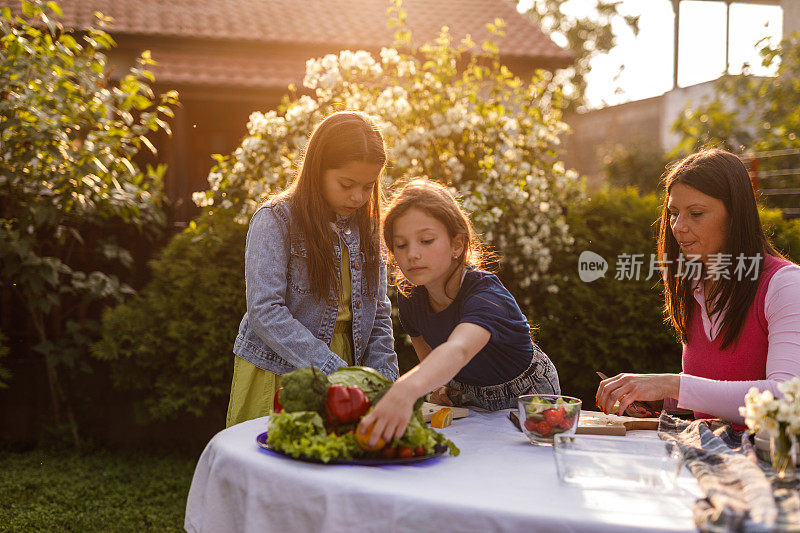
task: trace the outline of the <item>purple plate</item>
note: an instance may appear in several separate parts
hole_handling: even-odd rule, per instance
[[[333,459],[327,463],[315,458],[295,457],[285,454],[275,449],[267,442],[268,432],[263,432],[256,437],[256,441],[259,447],[289,458],[311,463],[328,464],[359,465],[370,466],[391,465],[417,463],[441,456],[447,451],[447,447],[443,446],[440,450],[428,455],[405,458],[396,458],[392,459],[380,458],[355,458],[351,460],[345,459]]]

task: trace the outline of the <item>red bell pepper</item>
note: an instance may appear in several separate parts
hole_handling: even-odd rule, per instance
[[[280,391],[284,389],[281,387],[276,390],[276,391],[274,395],[273,402],[273,411],[274,413],[278,413],[282,412],[283,408],[282,404],[280,403],[279,396]]]
[[[366,412],[369,408],[371,402],[362,389],[356,386],[345,386],[341,384],[333,384],[328,389],[326,405],[327,413],[331,422],[335,424],[342,424],[359,420]]]

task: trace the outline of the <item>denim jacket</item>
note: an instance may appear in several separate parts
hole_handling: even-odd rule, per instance
[[[241,322],[233,350],[235,354],[262,369],[281,374],[303,366],[314,365],[329,374],[347,363],[329,349],[338,312],[338,299],[317,301],[311,292],[305,243],[301,234],[292,228],[292,214],[287,200],[273,200],[260,207],[251,219],[246,240],[245,269],[247,310]],[[350,260],[353,352],[355,364],[374,368],[393,382],[398,376],[398,364],[394,346],[390,301],[387,295],[387,269],[385,259],[381,258],[377,296],[368,296],[367,275],[361,250],[358,226],[353,217],[337,220],[336,232],[348,248]],[[340,276],[341,252],[338,238],[334,242],[337,272]]]

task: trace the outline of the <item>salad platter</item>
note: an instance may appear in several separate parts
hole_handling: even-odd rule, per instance
[[[417,463],[421,462],[444,455],[448,450],[445,445],[436,446],[433,453],[420,456],[413,456],[406,458],[397,457],[389,459],[381,457],[364,457],[349,459],[332,459],[325,463],[320,459],[309,457],[299,456],[295,458],[285,454],[271,446],[268,442],[268,432],[260,433],[256,438],[256,442],[261,448],[295,459],[307,462],[325,464],[357,465],[370,466],[391,465]]]
[[[430,428],[424,420],[422,410],[423,398],[418,399],[403,436],[387,442],[380,438],[376,444],[370,444],[372,426],[364,433],[357,431],[361,420],[391,387],[392,382],[371,368],[354,366],[341,368],[328,376],[316,367],[310,366],[297,369],[282,376],[281,385],[273,399],[273,413],[269,418],[267,431],[257,435],[257,444],[263,448],[297,460],[322,463],[375,465],[380,464],[403,464],[419,462],[445,454],[458,455],[459,449],[440,433]]]

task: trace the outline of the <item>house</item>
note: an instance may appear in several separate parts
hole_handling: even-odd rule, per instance
[[[681,138],[670,129],[688,104],[698,105],[713,98],[716,80],[685,87],[678,87],[676,77],[673,89],[659,96],[620,104],[565,117],[574,132],[566,142],[566,154],[565,163],[587,177],[590,185],[599,186],[606,180],[603,174],[603,160],[615,145],[623,145],[659,157],[676,146]],[[725,4],[742,3],[781,6],[783,13],[783,34],[787,36],[800,30],[800,0],[723,0]],[[675,7],[683,0],[671,0]],[[800,214],[800,208],[796,210],[787,213]],[[677,69],[677,58],[673,69]]]
[[[387,27],[390,0],[121,0],[60,0],[66,27],[81,28],[94,24],[95,10],[114,19],[108,30],[119,46],[108,55],[119,72],[124,72],[143,50],[150,50],[157,64],[152,70],[156,78],[155,91],[179,90],[181,105],[174,117],[172,138],[162,134],[153,140],[159,152],[157,161],[167,163],[166,191],[171,201],[170,221],[181,226],[198,212],[191,202],[191,192],[207,188],[206,176],[213,163],[211,154],[232,152],[246,132],[245,128],[250,112],[275,108],[290,84],[301,87],[307,59],[346,49],[365,49],[375,54],[393,42],[393,30]],[[518,12],[512,0],[405,0],[402,4],[415,45],[433,39],[445,24],[456,41],[470,34],[476,43],[490,38],[498,44],[502,61],[520,76],[528,77],[538,68],[552,70],[570,65],[571,55],[553,43],[528,17]],[[503,39],[491,35],[485,26],[499,16],[507,23]],[[18,0],[0,0],[0,5],[20,6]]]

